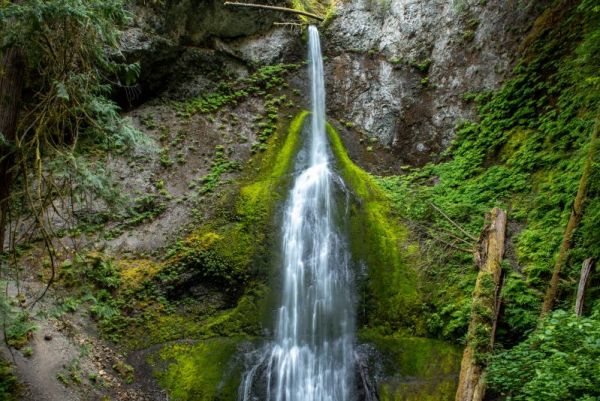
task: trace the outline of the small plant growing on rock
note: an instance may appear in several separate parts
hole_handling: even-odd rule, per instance
[[[24,357],[28,358],[32,357],[33,353],[33,351],[32,347],[28,346],[28,347],[23,348],[22,352]]]
[[[421,61],[418,61],[411,63],[411,66],[417,70],[422,73],[427,73],[429,70],[432,62],[430,58],[427,58]]]
[[[134,377],[134,368],[130,365],[120,360],[118,360],[112,367],[117,373],[121,379],[123,379],[126,384],[130,384],[133,383]]]
[[[163,167],[167,168],[173,165],[173,162],[169,154],[168,148],[164,147],[161,149],[160,156],[160,160],[159,158],[160,163]]]

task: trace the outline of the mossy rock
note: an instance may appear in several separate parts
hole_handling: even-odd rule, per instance
[[[179,343],[166,346],[150,358],[151,362],[155,367],[166,364],[166,368],[155,372],[160,384],[168,391],[169,399],[176,401],[192,401],[235,400],[243,368],[241,362],[236,362],[233,356],[238,353],[238,345],[244,338],[214,338],[193,344]]]
[[[371,344],[378,351],[368,360],[369,370],[379,370],[374,376],[380,377],[376,385],[380,401],[449,401],[454,400],[457,385],[462,353],[459,348],[442,341],[424,338],[412,337],[383,336],[371,330],[364,330],[359,333],[360,342]]]
[[[363,304],[359,309],[366,312],[359,318],[364,325],[386,327],[391,332],[407,328],[411,333],[421,334],[424,330],[418,316],[421,303],[419,276],[415,267],[419,259],[419,250],[417,244],[409,241],[407,229],[393,213],[394,209],[389,199],[379,186],[373,177],[352,162],[338,134],[331,125],[327,125],[327,131],[336,161],[338,171],[354,195],[354,200],[351,204],[350,217],[350,243],[354,262],[359,265],[363,264],[367,266],[367,277],[360,284],[359,294]]]
[[[178,297],[196,282],[201,282],[219,287],[236,296],[240,295],[251,281],[268,281],[272,269],[270,256],[274,243],[271,233],[276,231],[273,220],[278,203],[284,199],[289,183],[289,174],[299,146],[302,123],[307,113],[303,112],[292,121],[287,131],[281,129],[272,137],[266,150],[252,159],[246,169],[247,173],[233,193],[225,197],[218,206],[217,216],[203,224],[179,243],[166,263],[166,267],[163,272],[163,281],[172,297]]]

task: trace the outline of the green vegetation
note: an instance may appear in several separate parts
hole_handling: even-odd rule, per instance
[[[78,255],[62,264],[59,270],[60,283],[72,292],[57,309],[57,314],[73,312],[84,304],[98,323],[103,336],[131,349],[184,338],[206,339],[221,336],[255,336],[259,334],[264,305],[268,292],[264,284],[270,275],[270,264],[267,256],[270,245],[269,229],[277,202],[283,198],[290,169],[300,142],[300,134],[306,113],[301,113],[290,125],[287,135],[278,130],[269,138],[270,146],[250,164],[247,175],[238,186],[216,199],[215,216],[202,224],[168,250],[161,262],[141,259],[129,260],[115,260],[100,253]],[[226,292],[226,303],[197,299],[187,291],[199,282],[214,292]],[[143,216],[156,210],[156,197],[139,200],[138,215]],[[224,147],[217,147],[214,173],[230,162],[224,157]],[[205,182],[216,185],[216,178]],[[156,183],[158,189],[165,184]]]
[[[382,336],[372,330],[361,330],[358,337],[361,342],[367,342],[374,345],[381,353],[381,361],[370,361],[369,366],[381,366],[382,372],[386,378],[382,380],[378,389],[379,399],[383,401],[427,401],[431,400],[448,401],[454,400],[456,389],[456,383],[455,376],[460,367],[461,352],[459,348],[448,344],[441,341],[415,337],[389,336]]]
[[[77,223],[77,213],[86,200],[95,199],[111,210],[122,200],[103,159],[110,151],[119,152],[136,145],[149,143],[119,113],[119,107],[110,98],[113,88],[132,85],[140,71],[139,63],[128,64],[119,54],[119,28],[125,25],[130,17],[122,1],[74,0],[29,0],[16,2],[4,1],[0,3],[0,52],[2,56],[2,89],[0,140],[0,260],[3,269],[8,265],[11,275],[19,270],[17,245],[5,237],[8,221],[14,226],[27,227],[28,232],[20,233],[25,237],[42,240],[48,256],[49,274],[43,277],[51,282],[56,278],[58,252],[55,248],[55,237],[62,234],[55,229],[59,226],[74,227]],[[26,332],[27,322],[23,320],[17,334]],[[61,212],[53,213],[57,204],[68,205]],[[12,257],[2,257],[12,251]],[[16,346],[21,342],[15,336]]]
[[[352,253],[356,263],[365,262],[368,268],[368,275],[359,296],[363,305],[359,310],[366,310],[366,315],[361,317],[364,324],[377,327],[387,333],[403,328],[415,333],[422,333],[422,328],[416,312],[421,300],[418,287],[418,274],[415,268],[418,257],[418,245],[408,240],[408,231],[393,214],[390,200],[382,190],[375,179],[357,166],[351,161],[337,133],[332,126],[328,124],[327,131],[337,163],[338,170],[355,197],[351,205],[350,228],[350,237]]]
[[[11,365],[2,359],[0,359],[0,399],[7,401],[17,401],[19,398],[20,386],[18,381],[14,374],[13,370]]]
[[[424,304],[421,312],[429,336],[462,342],[471,316],[471,298],[476,275],[472,254],[484,222],[484,215],[496,206],[508,210],[509,227],[501,310],[496,335],[496,355],[491,357],[488,383],[492,394],[511,400],[590,400],[598,398],[597,355],[595,348],[598,341],[598,286],[589,286],[586,295],[586,313],[595,310],[589,318],[577,318],[572,314],[576,285],[583,259],[600,257],[597,222],[600,211],[600,154],[593,154],[581,221],[575,230],[561,276],[556,305],[560,309],[539,323],[540,308],[578,189],[600,107],[600,66],[597,55],[600,49],[600,8],[586,0],[577,5],[558,1],[539,18],[526,42],[524,56],[515,69],[513,77],[498,92],[475,95],[479,113],[478,122],[464,122],[457,127],[455,140],[439,161],[401,176],[382,178],[378,180],[421,245],[424,269]],[[489,341],[489,332],[474,343]],[[477,355],[483,361],[491,355]]]
[[[597,53],[599,13],[586,1],[577,9],[565,10],[559,6],[547,13],[569,12],[559,26],[543,25],[544,16],[533,31],[529,53],[515,69],[515,75],[498,93],[478,95],[480,122],[464,122],[457,130],[457,137],[441,163],[429,165],[404,176],[379,179],[380,183],[388,191],[399,211],[420,237],[424,248],[429,250],[427,276],[431,285],[425,314],[430,335],[459,340],[466,331],[470,310],[470,298],[475,278],[470,250],[483,225],[483,215],[496,205],[509,210],[509,219],[519,228],[509,245],[516,256],[507,261],[503,295],[504,307],[498,334],[501,342],[512,345],[536,325],[542,293],[546,287],[575,195],[600,101],[598,87],[600,67],[591,55]],[[598,231],[591,228],[599,213],[600,182],[597,166],[592,173],[584,215],[576,234],[565,276],[567,284],[577,280],[582,259],[597,256],[600,250],[594,243]],[[559,306],[571,310],[573,288],[565,288],[563,283]],[[436,206],[463,228],[468,235],[458,230],[431,205]]]
[[[421,61],[415,61],[409,64],[411,65],[411,66],[420,72],[426,74],[429,70],[432,62],[431,59],[427,58]]]
[[[267,90],[275,88],[280,88],[286,85],[283,76],[291,71],[300,67],[296,64],[279,64],[262,67],[248,77],[238,79],[234,81],[227,81],[221,82],[215,91],[193,99],[174,105],[178,111],[180,116],[187,117],[197,113],[204,113],[206,114],[215,112],[227,105],[235,105],[242,100],[253,95],[265,95]]]
[[[214,190],[220,182],[221,176],[225,173],[237,170],[240,166],[238,162],[227,159],[223,145],[218,145],[215,149],[214,159],[212,163],[211,171],[206,175],[200,179],[201,184],[202,184],[198,191],[199,195],[203,195],[214,191]]]
[[[300,91],[287,89],[286,75],[301,67],[294,63],[251,68],[250,76],[233,80],[211,70],[219,84],[197,98],[168,103],[173,109],[141,115],[140,124],[159,138],[160,147],[153,173],[141,177],[151,189],[138,192],[126,203],[106,166],[109,153],[148,143],[110,100],[118,89],[131,86],[140,73],[140,63],[127,63],[119,49],[119,29],[131,21],[124,0],[26,0],[18,2],[0,1],[1,123],[15,116],[14,127],[0,127],[0,269],[3,279],[16,280],[31,258],[34,268],[25,275],[58,282],[51,294],[56,303],[47,316],[67,322],[69,314],[89,313],[103,338],[116,343],[124,352],[164,344],[151,358],[155,375],[174,400],[230,400],[236,396],[242,366],[235,357],[242,342],[251,342],[264,335],[263,325],[271,313],[273,261],[277,256],[274,220],[288,190],[308,111],[284,121]],[[459,123],[451,147],[432,163],[399,176],[373,177],[353,163],[333,126],[326,126],[337,168],[350,191],[348,234],[357,274],[359,340],[379,349],[384,373],[378,388],[381,401],[452,400],[460,354],[470,320],[474,321],[468,343],[477,351],[477,363],[485,364],[490,397],[509,400],[600,400],[600,301],[599,272],[593,272],[586,292],[583,318],[570,313],[583,259],[600,260],[600,154],[593,152],[593,127],[600,124],[600,10],[597,0],[555,1],[534,24],[510,79],[497,92],[454,94],[478,107],[478,119]],[[193,200],[192,221],[166,249],[154,250],[153,256],[103,253],[102,242],[164,215],[172,198],[162,174],[172,180],[198,149],[201,139],[185,148],[196,124],[203,127],[207,121],[220,135],[233,128],[245,134],[250,123],[257,141],[249,146],[229,145],[232,135],[224,135],[204,176],[189,183],[190,194],[176,201]],[[472,258],[487,214],[495,206],[508,211],[509,218],[500,311],[493,353],[488,343],[495,310],[472,300],[477,268]],[[9,291],[0,296],[0,312],[6,344],[37,360],[28,342],[35,330],[26,296],[8,297]],[[554,312],[540,319],[539,311],[565,231],[586,162],[590,162],[587,190],[560,277]],[[82,371],[79,356],[51,374],[65,385],[102,384],[97,374]],[[472,42],[480,25],[469,2],[457,0],[452,4],[464,28],[452,41]],[[0,360],[0,399],[17,400],[18,384],[10,365]],[[388,62],[413,68],[424,91],[433,85],[428,76],[432,60],[420,57],[412,61],[394,58]],[[325,26],[335,16],[335,2],[292,0],[292,7],[326,15]],[[251,123],[233,114],[239,103],[258,98],[265,104]],[[129,385],[137,372],[122,360],[110,361],[115,374]],[[360,153],[376,160],[377,139],[362,137]],[[171,133],[168,114],[183,118],[185,127]],[[392,4],[386,0],[369,4],[373,12],[383,14]],[[231,157],[239,148],[244,156],[250,147],[251,160],[244,165]],[[496,284],[483,276],[481,289],[491,294]],[[381,57],[376,49],[354,50],[374,58]],[[24,251],[12,239],[35,245]],[[4,237],[6,225],[15,229],[10,239]],[[340,121],[344,127],[356,132],[352,122]],[[71,243],[81,234],[98,234]],[[10,86],[3,78],[15,74]],[[48,257],[37,258],[45,246]],[[9,243],[12,256],[2,248]]]
[[[258,142],[252,145],[252,152],[259,150],[262,151],[266,150],[268,138],[276,131],[279,113],[279,108],[287,99],[285,95],[274,97],[271,95],[267,95],[265,105],[265,113],[258,122],[257,126],[259,130],[258,137]]]
[[[545,318],[541,325],[520,344],[509,350],[501,352],[492,359],[488,371],[488,384],[505,398],[516,401],[591,401],[600,398],[600,378],[599,374],[600,348],[598,344],[600,337],[600,311],[597,307],[595,311],[589,318],[580,318],[561,310],[557,311]]]
[[[10,299],[4,292],[0,296],[0,317],[2,318],[3,326],[3,333],[5,337],[5,342],[10,346],[19,349],[24,347],[28,342],[32,334],[38,327],[30,321],[30,316],[27,310],[25,310],[19,307],[18,302],[19,298],[15,299]],[[4,286],[6,284],[0,281],[0,285]]]
[[[126,384],[130,384],[133,382],[134,378],[134,368],[121,360],[118,360],[112,367],[123,380]]]
[[[177,292],[182,277],[199,274],[203,283],[210,284],[230,293],[237,305],[229,310],[190,315],[178,313],[164,313],[164,309],[151,307],[145,320],[135,329],[146,334],[144,345],[183,338],[203,339],[197,345],[179,344],[164,347],[153,360],[159,380],[175,400],[235,399],[241,371],[230,370],[231,358],[239,341],[261,335],[261,323],[268,316],[265,308],[270,294],[265,284],[270,277],[270,265],[266,250],[272,245],[265,228],[270,227],[276,204],[283,197],[288,177],[300,143],[300,135],[307,112],[302,112],[292,121],[285,137],[279,129],[270,139],[272,146],[267,147],[260,160],[254,160],[255,167],[231,199],[224,200],[223,212],[175,245],[166,256],[166,260],[153,276],[163,291]],[[164,304],[168,309],[169,301]]]
[[[166,370],[157,373],[161,385],[167,389],[171,398],[177,401],[211,401],[216,399],[225,400],[235,400],[242,371],[240,366],[235,367],[231,365],[233,355],[238,351],[237,346],[240,338],[215,338],[210,340],[202,341],[196,344],[176,344],[164,347],[153,359],[153,363],[158,366],[161,362],[169,364]]]

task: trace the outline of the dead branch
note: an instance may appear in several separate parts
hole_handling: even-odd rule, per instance
[[[579,182],[577,193],[573,202],[569,219],[566,225],[551,279],[546,291],[541,311],[541,317],[543,317],[553,309],[554,303],[557,295],[561,272],[568,259],[569,250],[571,249],[573,234],[579,224],[584,212],[585,202],[587,198],[588,183],[592,172],[592,168],[596,151],[600,146],[600,141],[598,137],[600,133],[600,117],[597,117],[595,124],[590,140],[587,158],[585,160],[582,173]]]
[[[324,18],[315,14],[309,12],[283,7],[266,5],[260,4],[231,2],[227,1],[223,3],[226,6],[236,6],[263,9],[288,13],[300,15],[307,17],[313,18],[319,21],[323,21]]]
[[[305,25],[306,24],[291,22],[274,22],[273,25],[280,26],[299,27],[301,27]]]
[[[469,238],[474,241],[478,241],[478,238],[475,237],[469,233],[457,223],[455,222],[438,207],[434,204],[434,203],[430,202],[428,203],[437,211],[447,220]]]

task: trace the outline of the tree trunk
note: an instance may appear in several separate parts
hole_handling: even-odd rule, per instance
[[[546,292],[542,306],[541,315],[543,317],[552,310],[557,294],[561,271],[566,261],[571,244],[573,233],[580,221],[582,216],[584,203],[586,196],[588,183],[594,156],[596,151],[598,131],[600,130],[600,117],[596,121],[590,142],[588,154],[585,161],[576,197],[572,207],[570,217],[565,230],[557,259],[554,267],[553,274]]]
[[[23,85],[23,75],[24,67],[20,51],[16,48],[9,48],[2,55],[0,67],[0,133],[3,135],[5,144],[0,144],[0,252],[4,251],[5,236],[9,210],[9,199],[12,181],[12,169],[14,160],[12,147],[14,143],[16,132],[17,121]]]
[[[502,281],[502,274],[501,263],[503,259],[507,216],[503,210],[495,208],[491,211],[489,218],[490,223],[483,228],[475,256],[479,271],[473,294],[473,303],[466,344],[462,358],[460,376],[455,401],[482,401],[485,393],[484,365],[481,359],[482,355],[491,351],[494,343],[494,334],[499,306]]]
[[[589,258],[584,260],[582,266],[579,284],[577,294],[575,308],[575,312],[577,316],[581,316],[583,311],[583,307],[585,291],[585,288],[594,263],[593,258]]]

